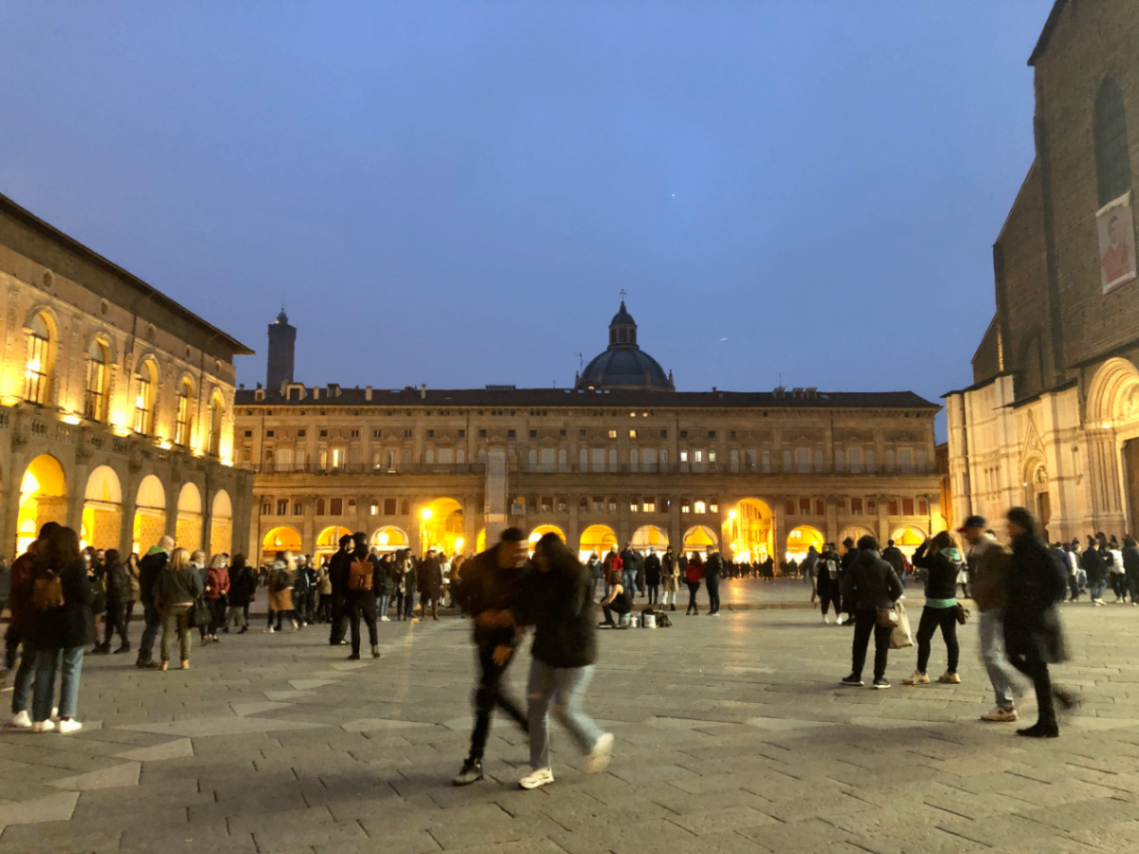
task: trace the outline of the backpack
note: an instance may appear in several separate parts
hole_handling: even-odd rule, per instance
[[[672,623],[666,613],[658,612],[656,616],[656,624],[658,628],[664,628],[671,627]]]
[[[287,571],[282,569],[272,571],[270,578],[269,585],[271,592],[275,593],[279,593],[286,589],[289,585],[289,575]]]
[[[350,572],[347,585],[349,590],[357,592],[364,592],[373,590],[373,569],[370,562],[366,559],[355,559],[350,566]]]
[[[61,578],[55,571],[48,570],[45,578],[38,578],[34,580],[33,591],[33,603],[36,611],[46,611],[61,607],[65,604]]]

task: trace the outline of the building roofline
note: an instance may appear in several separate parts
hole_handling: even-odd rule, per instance
[[[1028,60],[1027,65],[1033,67],[1046,50],[1057,24],[1061,13],[1066,5],[1067,0],[1055,0],[1054,4],[1047,19],[1043,29]]]
[[[0,210],[49,238],[85,260],[117,277],[145,295],[153,298],[184,319],[208,331],[218,338],[227,342],[233,349],[235,355],[253,355],[254,351],[146,282],[30,212],[5,195],[0,194]]]
[[[993,375],[983,380],[974,383],[966,387],[945,392],[939,397],[946,399],[952,396],[967,393],[981,389],[1001,378],[1007,376],[1012,376],[1015,372],[1006,370]]]

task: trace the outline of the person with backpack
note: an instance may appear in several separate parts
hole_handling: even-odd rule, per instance
[[[397,554],[395,581],[395,590],[398,621],[413,619],[414,599],[417,586],[417,575],[416,564],[410,553],[410,549],[401,549]]]
[[[22,729],[31,728],[30,706],[36,668],[36,651],[29,635],[35,615],[33,574],[39,549],[45,546],[49,534],[60,525],[55,522],[47,522],[41,528],[37,539],[28,546],[25,553],[16,558],[11,567],[10,598],[10,623],[6,638],[6,668],[11,669],[15,664],[16,649],[21,649],[19,663],[13,682],[13,693],[11,707],[13,717],[7,726]]]
[[[1065,597],[1067,590],[1066,578],[1037,534],[1037,522],[1024,507],[1013,507],[1006,516],[1012,541],[1012,557],[1009,565],[1004,626],[1005,645],[1011,664],[1033,681],[1038,705],[1038,720],[1033,726],[1017,731],[1017,735],[1034,738],[1055,738],[1060,734],[1053,701],[1057,700],[1068,710],[1079,703],[1078,695],[1051,682],[1047,664],[1064,662],[1067,658],[1061,623],[1055,605]]]
[[[293,581],[293,554],[288,551],[278,551],[269,574],[269,590],[268,633],[283,631],[283,620],[288,614],[294,632],[299,631],[301,627],[296,618],[292,591]],[[274,616],[277,621],[274,629]]]
[[[191,555],[186,548],[175,548],[155,585],[155,595],[156,605],[163,617],[163,630],[160,646],[160,671],[168,670],[170,649],[174,635],[178,635],[181,669],[188,670],[191,647],[190,621],[197,602],[205,593],[205,585],[202,581],[200,572],[191,562]]]
[[[207,634],[207,643],[217,641],[217,631],[226,623],[226,612],[227,598],[230,588],[230,580],[227,557],[221,553],[213,557],[210,561],[204,585],[204,594],[210,617]]]
[[[80,556],[78,536],[73,529],[61,526],[52,530],[37,550],[35,566],[32,573],[34,613],[29,635],[36,652],[36,665],[32,705],[32,731],[38,733],[56,730],[63,734],[79,731],[82,725],[75,718],[84,653],[95,638],[94,614],[91,608],[93,597],[86,561]],[[56,672],[61,672],[58,723],[52,720]]]
[[[252,569],[248,566],[244,555],[238,554],[233,557],[227,572],[229,580],[228,604],[224,621],[224,631],[228,632],[231,624],[235,627],[241,626],[238,635],[247,632],[249,627],[246,615],[249,605],[257,591],[257,579]]]
[[[374,588],[374,577],[377,568],[369,551],[366,534],[362,532],[352,534],[353,549],[351,555],[345,600],[350,623],[351,639],[351,653],[348,660],[360,660],[361,637],[360,622],[362,617],[367,626],[373,659],[380,657],[376,620],[376,596]]]
[[[855,614],[852,647],[852,672],[840,681],[843,686],[860,687],[864,685],[862,675],[870,639],[873,635],[875,643],[874,676],[872,687],[876,689],[890,689],[890,682],[885,678],[892,628],[878,619],[879,611],[893,610],[896,602],[902,595],[901,583],[891,565],[880,557],[877,539],[870,535],[859,538],[856,549],[852,540],[848,553],[854,555],[842,577],[842,597],[848,611]]]
[[[704,565],[698,553],[693,552],[687,561],[686,574],[686,582],[690,595],[686,615],[699,615],[697,600],[697,595],[704,577]]]
[[[841,604],[841,592],[840,559],[832,543],[826,544],[817,564],[817,589],[824,624],[830,625],[832,622],[828,612],[833,602],[837,622],[840,626],[844,619]]]

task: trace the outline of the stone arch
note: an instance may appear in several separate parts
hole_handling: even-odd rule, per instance
[[[184,483],[179,493],[177,508],[177,514],[175,538],[178,546],[186,548],[192,551],[202,548],[203,521],[201,492],[196,484],[188,481]]]
[[[301,533],[291,526],[285,525],[273,528],[265,534],[262,540],[262,561],[268,563],[274,559],[278,551],[291,551],[295,554],[300,552],[302,548]]]
[[[421,553],[426,553],[428,548],[440,548],[448,554],[453,554],[456,550],[456,541],[463,539],[465,528],[462,503],[452,497],[440,497],[429,502],[419,510]]]
[[[1139,420],[1139,369],[1127,359],[1116,357],[1107,360],[1100,366],[1089,385],[1085,411],[1085,421],[1090,429],[1111,429],[1119,424]]]
[[[84,339],[84,347],[85,351],[98,341],[106,350],[109,366],[118,365],[119,355],[117,351],[118,344],[111,329],[101,325],[92,325]]]
[[[339,539],[346,535],[350,536],[353,532],[342,526],[330,526],[321,531],[316,540],[316,555],[329,555],[334,553],[339,550]]]
[[[380,551],[391,552],[410,547],[411,541],[407,532],[398,526],[388,525],[379,528],[372,534],[369,541],[371,545],[377,547]]]
[[[632,548],[637,551],[646,552],[650,548],[662,553],[669,547],[668,533],[659,526],[650,524],[641,526],[634,531],[631,542]]]
[[[117,473],[109,465],[99,465],[89,475],[85,490],[80,537],[82,544],[104,549],[119,548],[122,528],[122,487]]]
[[[837,544],[844,542],[848,537],[856,542],[863,536],[869,535],[874,536],[877,540],[878,534],[866,526],[857,524],[853,524],[845,527],[842,531]],[[885,543],[880,543],[881,547],[885,547]]]
[[[767,557],[775,554],[775,534],[774,513],[769,503],[759,497],[746,497],[739,500],[736,506],[729,509],[722,526],[723,542],[729,544],[732,558],[736,560],[763,562]]]
[[[51,454],[40,454],[31,460],[25,469],[21,480],[17,521],[16,554],[22,554],[38,536],[39,529],[49,521],[66,524],[67,520],[68,486],[66,474],[59,460]]]
[[[563,530],[557,526],[549,524],[544,524],[535,527],[528,537],[529,546],[532,551],[538,541],[547,533],[554,533],[561,539],[564,544],[567,540]]]
[[[907,557],[911,557],[918,546],[927,539],[928,533],[918,525],[906,525],[894,529],[890,537],[894,540],[896,545]]]
[[[825,537],[819,529],[811,525],[801,525],[794,528],[788,533],[785,557],[789,560],[801,562],[808,553],[811,546],[815,547],[816,551],[821,552],[825,543]]]
[[[215,494],[211,503],[210,524],[210,550],[214,553],[228,553],[232,552],[233,528],[233,512],[231,499],[226,489],[219,489]]]
[[[710,550],[718,548],[719,544],[719,537],[712,528],[706,525],[696,525],[689,528],[685,533],[682,539],[682,548],[685,553],[698,552],[705,554]]]
[[[597,551],[599,557],[603,557],[605,553],[609,551],[611,547],[617,545],[617,536],[615,531],[607,525],[597,524],[586,527],[579,539],[579,557],[583,560],[588,559],[592,551]]]

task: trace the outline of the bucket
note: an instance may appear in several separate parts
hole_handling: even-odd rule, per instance
[[[619,615],[619,625],[623,626],[636,627],[635,615],[628,613]]]
[[[656,614],[644,614],[642,617],[642,628],[653,629],[657,628],[656,621]]]

